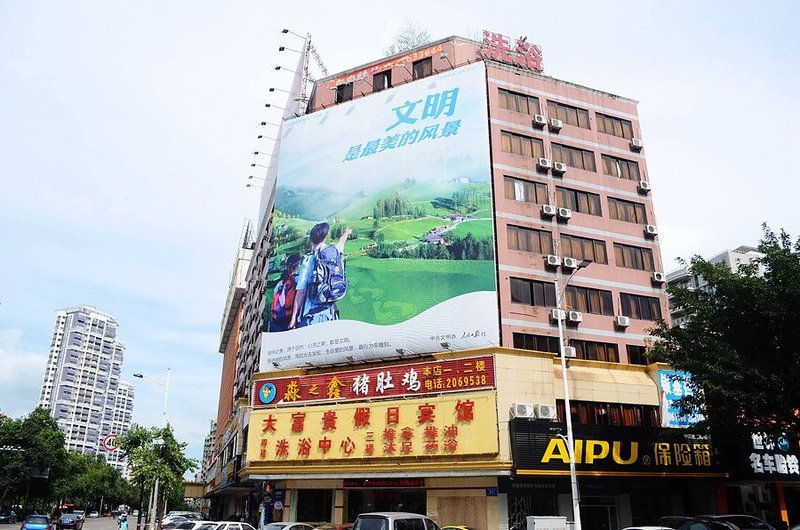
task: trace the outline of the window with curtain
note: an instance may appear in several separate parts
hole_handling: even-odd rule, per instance
[[[608,264],[606,245],[604,241],[564,234],[562,234],[560,239],[561,243],[561,254],[566,257],[572,257],[581,260],[590,260],[597,263]]]
[[[539,98],[503,89],[498,89],[499,97],[499,104],[501,108],[530,115],[541,114],[539,102]]]
[[[553,254],[553,246],[551,233],[547,231],[512,225],[507,225],[508,247],[513,250],[516,250],[541,254]]]
[[[631,364],[646,365],[650,363],[647,357],[647,351],[645,346],[631,345],[627,345],[628,362]]]
[[[639,166],[637,162],[624,159],[603,154],[601,157],[604,174],[624,179],[637,181],[641,180]]]
[[[636,427],[661,427],[657,406],[617,403],[590,402],[575,400],[570,400],[571,417],[574,423],[602,425],[616,425]],[[558,421],[564,422],[566,418],[564,400],[556,400]]]
[[[620,293],[620,298],[622,314],[631,318],[637,319],[654,321],[662,318],[660,302],[658,298],[624,293]]]
[[[552,157],[555,162],[561,162],[571,167],[591,171],[596,171],[594,153],[591,151],[560,144],[552,143],[551,147],[552,151]]]
[[[512,302],[541,307],[555,307],[555,293],[554,284],[538,281],[511,277],[510,280]]]
[[[506,176],[504,179],[504,186],[505,198],[512,200],[540,204],[548,204],[547,186],[544,184]]]
[[[620,267],[648,271],[655,271],[653,253],[651,249],[615,243],[614,245],[615,257],[615,264]]]
[[[610,343],[580,340],[570,340],[569,345],[576,348],[576,356],[582,359],[609,362],[619,362],[618,345]]]
[[[600,113],[596,113],[597,125],[598,131],[604,133],[628,139],[633,137],[632,123],[627,120],[606,115]]]
[[[609,211],[609,216],[613,219],[632,223],[643,224],[647,224],[646,210],[644,204],[608,197]]]
[[[373,91],[376,92],[391,88],[391,70],[387,70],[373,75]]]
[[[429,57],[412,63],[412,72],[414,80],[421,79],[429,76],[433,74],[432,62],[432,58]]]
[[[561,187],[556,187],[557,192],[558,206],[568,208],[575,212],[585,213],[592,215],[601,216],[600,195]]]
[[[544,156],[544,150],[542,140],[504,131],[501,131],[501,149],[506,152],[536,158],[540,158]]]
[[[566,307],[570,309],[592,314],[606,315],[610,316],[614,316],[612,297],[611,291],[602,290],[591,288],[572,286],[568,286],[565,291]]]
[[[514,348],[538,351],[554,353],[559,354],[560,350],[558,341],[558,337],[520,333],[513,333],[513,340]]]
[[[547,106],[549,118],[556,118],[567,124],[587,129],[590,129],[589,114],[587,110],[564,104],[553,101],[548,101]]]

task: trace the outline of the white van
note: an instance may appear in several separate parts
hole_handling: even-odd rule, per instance
[[[439,530],[438,525],[431,519],[423,515],[413,513],[401,512],[372,512],[358,515],[356,519],[352,530]]]

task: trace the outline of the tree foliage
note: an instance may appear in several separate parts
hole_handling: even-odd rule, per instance
[[[662,322],[653,332],[657,339],[652,352],[653,358],[693,374],[694,396],[683,398],[681,405],[685,412],[699,406],[706,413],[708,427],[717,432],[763,431],[767,432],[800,431],[800,283],[800,240],[794,243],[784,230],[778,236],[764,224],[764,235],[758,249],[765,255],[757,262],[732,271],[722,264],[714,265],[699,257],[691,259],[690,272],[703,277],[709,288],[694,290],[670,287],[676,305],[682,308],[689,317],[684,327],[671,328]]]
[[[432,41],[429,31],[410,21],[405,21],[395,36],[393,41],[385,48],[384,53],[387,56],[395,55],[414,48],[424,45]]]

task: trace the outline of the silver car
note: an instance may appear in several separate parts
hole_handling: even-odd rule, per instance
[[[438,525],[432,520],[424,515],[404,512],[372,512],[358,515],[355,522],[352,530],[439,530]]]

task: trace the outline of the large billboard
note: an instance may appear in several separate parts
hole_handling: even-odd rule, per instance
[[[258,410],[251,413],[247,455],[249,464],[305,461],[354,460],[361,462],[365,459],[494,454],[498,453],[496,394],[492,391],[485,391],[377,402],[346,403]]]
[[[495,345],[499,343],[485,68],[481,62],[350,101],[283,123],[267,284],[260,370],[265,371],[309,365],[329,365]]]

